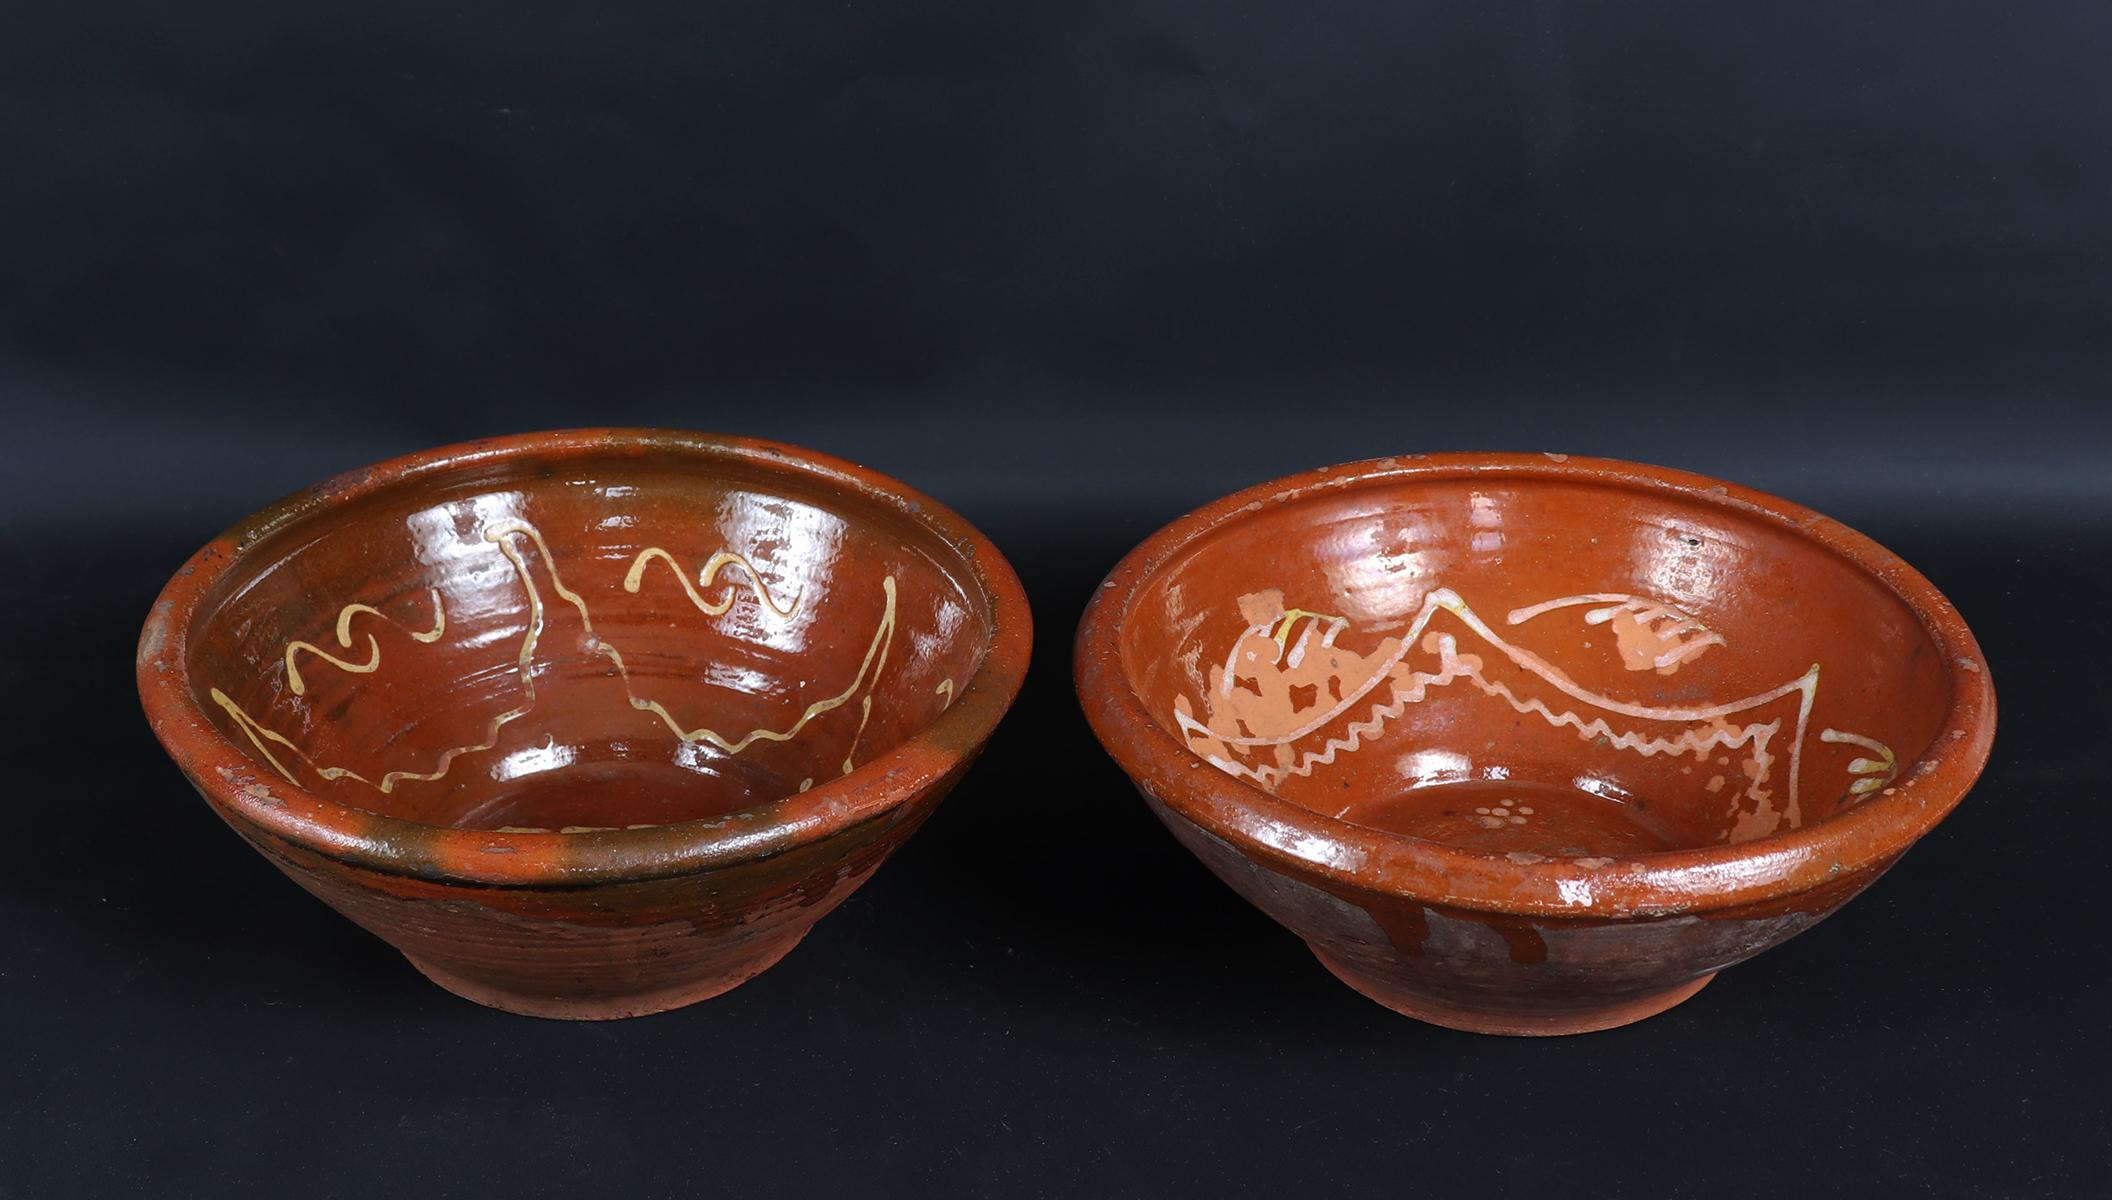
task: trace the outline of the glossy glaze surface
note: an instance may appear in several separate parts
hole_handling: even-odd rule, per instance
[[[263,513],[204,548],[165,590],[141,638],[139,681],[150,721],[181,767],[229,822],[308,889],[391,941],[444,986],[499,1007],[551,1016],[620,1016],[674,1006],[724,990],[773,962],[908,835],[973,756],[1018,688],[1030,637],[1025,602],[1002,557],[959,518],[887,478],[796,448],[675,432],[600,430],[516,437],[434,451],[341,477]]]
[[[1440,455],[1342,466],[1262,486],[1192,514],[1145,542],[1107,580],[1079,632],[1077,683],[1096,731],[1173,831],[1231,884],[1309,941],[1329,968],[1385,1004],[1441,1023],[1496,1032],[1570,1032],[1634,1020],[1685,998],[1710,974],[1806,927],[1867,884],[1959,799],[1984,763],[1993,729],[1992,687],[1971,634],[1928,583],[1868,539],[1788,502],[1684,473],[1555,455]]]

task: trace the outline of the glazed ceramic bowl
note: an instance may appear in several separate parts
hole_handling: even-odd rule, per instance
[[[774,963],[912,833],[973,759],[1020,687],[1030,642],[1028,610],[1014,574],[989,542],[958,517],[901,484],[844,462],[784,445],[674,432],[595,430],[519,436],[435,450],[343,476],[274,506],[204,546],[165,588],[144,629],[136,668],[146,714],[168,752],[221,817],[296,882],[392,944],[442,987],[494,1007],[540,1016],[607,1019],[668,1009],[721,993]]]
[[[1076,683],[1095,732],[1171,831],[1229,885],[1308,942],[1326,968],[1376,1001],[1422,1020],[1483,1033],[1552,1034],[1607,1028],[1656,1013],[1692,995],[1716,973],[1811,926],[1876,879],[1959,802],[1987,760],[1994,726],[1994,694],[1979,648],[1955,611],[1922,576],[1869,539],[1798,505],[1693,474],[1557,455],[1430,455],[1352,464],[1264,484],[1186,516],[1144,542],[1105,580],[1078,633]]]

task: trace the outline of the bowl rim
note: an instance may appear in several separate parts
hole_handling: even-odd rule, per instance
[[[1339,884],[1458,909],[1541,916],[1609,918],[1700,913],[1778,900],[1883,869],[1959,804],[1988,761],[1995,724],[1995,693],[1981,648],[1955,609],[1925,577],[1872,539],[1814,510],[1763,492],[1695,473],[1609,459],[1546,453],[1447,452],[1363,460],[1289,475],[1236,492],[1176,519],[1144,540],[1112,569],[1085,610],[1074,645],[1074,683],[1096,737],[1148,798],[1281,872],[1315,874]],[[1636,489],[1767,521],[1849,562],[1901,599],[1944,655],[1951,692],[1942,725],[1920,757],[1902,764],[1890,786],[1851,809],[1793,830],[1733,845],[1626,856],[1592,869],[1561,859],[1529,863],[1377,830],[1310,810],[1210,766],[1150,716],[1121,663],[1121,631],[1135,599],[1160,570],[1204,537],[1265,507],[1385,484],[1460,479],[1569,481]]]
[[[582,428],[513,434],[437,447],[355,469],[290,495],[238,522],[194,553],[165,584],[141,631],[135,674],[145,715],[168,754],[217,811],[245,834],[256,831],[342,863],[430,881],[518,887],[574,886],[659,879],[785,853],[899,808],[968,765],[1011,704],[1024,678],[1031,647],[1031,613],[1017,574],[990,540],[958,514],[898,480],[830,455],[781,442],[674,429]],[[845,491],[847,505],[864,505],[915,521],[961,553],[969,571],[955,583],[978,589],[991,615],[991,632],[975,671],[944,711],[913,735],[849,772],[795,795],[729,816],[645,828],[584,832],[499,832],[432,825],[368,811],[291,783],[241,750],[207,715],[186,672],[188,634],[202,603],[227,574],[247,564],[247,548],[308,517],[378,491],[492,463],[654,453],[691,457],[703,464],[734,463],[772,475],[801,477]]]

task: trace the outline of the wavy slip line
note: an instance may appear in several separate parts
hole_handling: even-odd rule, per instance
[[[792,600],[789,606],[780,606],[766,589],[760,573],[747,558],[734,552],[722,550],[714,554],[700,571],[697,584],[693,586],[671,553],[658,547],[648,547],[636,556],[623,581],[624,590],[635,595],[639,591],[645,570],[654,560],[664,560],[675,574],[692,603],[707,615],[718,616],[730,610],[734,602],[735,593],[730,586],[724,598],[715,604],[704,599],[698,588],[712,588],[720,571],[726,566],[737,565],[743,568],[749,577],[751,591],[760,604],[782,619],[789,619],[796,614],[803,598],[803,592]]]
[[[369,658],[364,664],[350,663],[304,640],[289,643],[284,656],[284,664],[290,688],[295,695],[305,695],[306,685],[298,667],[297,656],[303,650],[348,673],[361,674],[371,673],[379,667],[380,651],[378,641],[369,633]],[[339,612],[335,627],[336,639],[342,648],[349,649],[352,645],[351,621],[358,614],[370,614],[400,625],[377,608],[363,603],[345,605]],[[428,588],[434,613],[434,626],[426,632],[410,631],[410,637],[422,643],[432,643],[444,634],[446,618],[438,588]]]
[[[552,589],[574,606],[581,618],[583,628],[596,652],[609,659],[617,668],[633,708],[654,713],[677,737],[686,742],[706,741],[730,754],[738,754],[758,740],[785,742],[797,735],[812,719],[847,702],[865,682],[869,673],[876,675],[875,659],[883,663],[896,625],[896,585],[892,574],[882,579],[886,602],[883,614],[856,677],[841,694],[812,703],[792,725],[781,732],[759,727],[732,741],[707,727],[686,730],[659,701],[638,697],[619,649],[596,635],[584,598],[564,586],[547,543],[534,527],[518,520],[486,530],[485,538],[492,541],[515,534],[524,534],[534,541],[549,570]],[[526,568],[513,553],[508,555],[525,574]]]
[[[1520,713],[1541,716],[1553,727],[1572,727],[1583,740],[1606,737],[1609,745],[1644,755],[1698,753],[1719,747],[1734,749],[1751,744],[1757,757],[1764,757],[1764,746],[1780,728],[1780,721],[1754,724],[1737,729],[1712,730],[1697,739],[1688,734],[1676,739],[1649,738],[1637,733],[1616,731],[1602,719],[1585,722],[1573,712],[1554,713],[1538,698],[1521,701],[1502,684],[1482,678],[1470,671],[1450,676],[1417,675],[1419,684],[1445,685],[1457,678],[1468,678],[1486,694],[1503,700]],[[1363,738],[1380,732],[1386,723],[1404,713],[1408,704],[1427,698],[1419,689],[1415,694],[1398,693],[1394,702],[1374,706],[1367,719],[1348,725],[1346,737],[1329,739],[1319,751],[1307,752],[1294,767],[1250,767],[1215,755],[1205,759],[1231,774],[1246,777],[1273,789],[1292,776],[1309,776],[1319,766],[1332,764],[1339,753],[1351,753],[1361,748]],[[1179,714],[1182,729],[1214,737],[1208,729]],[[1758,798],[1748,787],[1747,798]]]
[[[1556,714],[1538,697],[1521,700],[1510,688],[1498,681],[1485,680],[1476,674],[1470,677],[1486,694],[1500,698],[1521,714],[1536,713],[1554,727],[1573,727],[1581,739],[1605,738],[1610,746],[1634,751],[1647,758],[1663,753],[1701,755],[1714,748],[1738,749],[1749,745],[1757,768],[1744,793],[1744,797],[1765,804],[1769,797],[1761,790],[1773,761],[1766,747],[1780,728],[1780,721],[1752,723],[1734,731],[1728,727],[1713,729],[1696,738],[1692,729],[1675,739],[1648,738],[1637,732],[1617,732],[1601,717],[1586,723],[1572,711]],[[1792,779],[1791,796],[1783,817],[1794,827],[1800,822]]]
[[[291,772],[260,743],[259,734],[289,750],[325,780],[353,779],[389,795],[401,780],[435,781],[445,776],[460,755],[485,751],[495,747],[502,727],[533,710],[536,700],[531,661],[545,622],[540,595],[521,561],[508,545],[498,547],[515,565],[529,602],[531,620],[523,636],[515,670],[525,693],[525,703],[495,717],[489,725],[484,742],[443,750],[432,772],[390,771],[377,783],[349,768],[321,765],[284,736],[263,726],[216,687],[211,695],[276,770],[292,784],[300,786]],[[341,613],[339,630],[345,630],[348,618]],[[444,626],[437,622],[431,637],[437,637]],[[367,606],[348,606],[347,612]]]
[[[347,673],[360,674],[372,673],[378,668],[380,660],[380,646],[371,633],[368,637],[370,655],[364,664],[346,661],[308,642],[296,641],[288,645],[284,658],[290,690],[296,695],[306,695],[306,685],[297,665],[296,655],[304,651]]]
[[[1729,716],[1804,689],[1815,689],[1819,669],[1816,664],[1803,676],[1770,691],[1727,703],[1695,708],[1664,708],[1624,703],[1583,688],[1545,660],[1502,639],[1449,587],[1433,591],[1400,641],[1400,648],[1377,666],[1371,676],[1329,710],[1293,732],[1273,737],[1217,737],[1230,745],[1279,745],[1294,742],[1333,722],[1378,685],[1392,667],[1402,661],[1440,607],[1450,611],[1474,632],[1520,667],[1535,674],[1573,699],[1619,715],[1677,723],[1709,720],[1719,716]],[[1229,655],[1225,665],[1228,676],[1236,667],[1235,661]]]
[[[551,589],[577,609],[590,644],[617,667],[632,707],[652,712],[684,742],[707,741],[734,755],[759,740],[789,741],[814,718],[847,702],[871,676],[876,683],[896,626],[896,585],[892,575],[883,579],[886,607],[856,678],[842,694],[812,703],[792,726],[780,732],[760,727],[733,741],[709,729],[685,730],[659,702],[637,696],[619,650],[596,635],[585,599],[564,585],[547,542],[535,527],[518,521],[487,529],[482,536],[508,559],[523,587],[531,615],[515,667],[525,698],[521,705],[494,718],[483,742],[443,750],[432,772],[390,771],[377,783],[349,768],[320,765],[290,740],[256,720],[217,687],[210,695],[263,757],[288,782],[298,786],[298,779],[265,743],[280,745],[325,780],[352,779],[389,794],[403,780],[435,781],[445,776],[458,757],[495,748],[502,727],[532,711],[536,702],[532,660],[545,625],[544,603],[529,566],[510,536],[523,533],[535,543],[549,570]],[[716,554],[701,575],[707,587],[722,566],[735,562],[748,569],[760,600],[774,612],[787,617],[798,608],[780,609],[762,590],[758,573],[740,555]],[[378,666],[378,644],[368,664],[345,664],[307,643],[298,643],[287,651],[289,674],[297,679],[293,655],[301,647],[357,673],[369,673]],[[339,640],[349,646],[349,619],[358,612],[381,614],[368,605],[349,605],[339,614]],[[675,564],[667,552],[652,548],[640,554],[626,580],[627,590],[655,554]],[[437,639],[445,629],[437,591],[433,591],[437,623],[429,633],[411,635],[426,643]],[[730,608],[731,598],[715,609],[689,589],[703,611],[716,615]],[[870,717],[871,694],[865,698],[865,717]],[[852,769],[848,753],[843,770]]]
[[[1753,723],[1734,730],[1728,727],[1708,730],[1703,736],[1695,737],[1692,730],[1675,738],[1650,737],[1639,732],[1618,732],[1601,717],[1586,722],[1573,711],[1554,713],[1539,697],[1520,698],[1504,683],[1485,679],[1470,671],[1469,678],[1487,694],[1503,700],[1521,714],[1537,714],[1555,727],[1567,726],[1575,729],[1580,738],[1588,740],[1604,737],[1612,747],[1633,751],[1644,757],[1704,752],[1716,748],[1738,749],[1750,744],[1757,746],[1780,728],[1780,721]]]
[[[1394,701],[1374,706],[1366,719],[1350,724],[1344,737],[1329,739],[1320,750],[1306,752],[1295,766],[1246,767],[1215,755],[1207,760],[1231,773],[1249,778],[1272,789],[1293,776],[1309,776],[1317,766],[1334,763],[1337,754],[1359,750],[1364,737],[1378,733],[1387,722],[1405,713],[1408,704],[1426,700],[1428,688],[1466,679],[1489,696],[1502,699],[1520,713],[1540,716],[1552,726],[1574,728],[1581,739],[1606,738],[1609,745],[1644,755],[1699,753],[1719,747],[1735,749],[1749,744],[1763,757],[1765,744],[1780,729],[1780,721],[1750,724],[1740,729],[1689,730],[1676,738],[1657,738],[1634,732],[1616,731],[1601,717],[1587,723],[1573,712],[1555,713],[1539,698],[1522,700],[1503,683],[1486,679],[1476,667],[1456,656],[1457,642],[1451,635],[1439,635],[1440,672],[1413,672],[1407,687],[1397,690]],[[1224,740],[1190,715],[1176,711],[1176,723],[1184,732]],[[1761,799],[1750,787],[1747,798]]]
[[[1690,708],[1664,708],[1624,703],[1584,688],[1543,659],[1502,639],[1450,588],[1432,590],[1393,654],[1377,665],[1371,676],[1326,712],[1287,734],[1270,737],[1228,736],[1211,731],[1177,710],[1175,716],[1178,728],[1197,727],[1221,744],[1249,746],[1288,745],[1334,722],[1376,688],[1406,656],[1440,607],[1449,611],[1479,637],[1516,664],[1577,701],[1617,715],[1675,723],[1692,723],[1728,717],[1802,691],[1790,755],[1790,775],[1785,815],[1793,824],[1801,818],[1798,797],[1802,750],[1821,669],[1816,663],[1802,676],[1773,689],[1730,703]],[[1595,596],[1564,598],[1568,603],[1594,603],[1613,598],[1609,593]],[[1224,665],[1227,680],[1236,668],[1237,642]],[[1232,772],[1261,780],[1255,768]],[[1536,615],[1532,609],[1519,609],[1512,614]],[[1541,703],[1542,716],[1554,718]],[[1220,758],[1210,760],[1229,770]],[[1261,768],[1272,773],[1286,768]]]
[[[485,742],[478,744],[451,748],[441,753],[435,771],[424,773],[400,770],[386,773],[378,783],[349,768],[322,765],[284,736],[262,725],[219,689],[212,689],[211,695],[270,764],[290,783],[299,786],[296,777],[263,745],[262,738],[282,746],[328,782],[347,778],[372,786],[384,794],[392,793],[397,783],[405,780],[434,781],[444,776],[459,755],[492,749],[497,743],[499,731],[510,722],[526,714],[534,707],[535,697],[531,661],[543,624],[541,601],[531,582],[523,576],[530,603],[530,625],[523,638],[516,669],[526,694],[525,703],[492,719]]]

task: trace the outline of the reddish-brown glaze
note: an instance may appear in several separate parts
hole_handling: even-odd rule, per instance
[[[571,1018],[623,1017],[675,1007],[728,990],[776,961],[919,825],[974,757],[1019,688],[1031,642],[1027,607],[1014,574],[989,542],[954,514],[891,479],[796,447],[670,431],[587,430],[512,437],[430,451],[343,476],[275,506],[205,546],[167,586],[142,632],[137,673],[147,716],[169,753],[221,816],[299,884],[394,945],[449,990],[508,1011]]]
[[[1079,630],[1075,681],[1095,731],[1175,835],[1233,887],[1306,940],[1329,969],[1383,1004],[1442,1025],[1498,1033],[1579,1033],[1645,1017],[1692,995],[1711,974],[1806,929],[1870,883],[1960,800],[1985,763],[1994,729],[1994,697],[1984,659],[1962,620],[1926,580],[1872,541],[1805,508],[1686,472],[1554,455],[1429,455],[1333,467],[1252,488],[1185,517],[1145,541],[1104,582]]]

